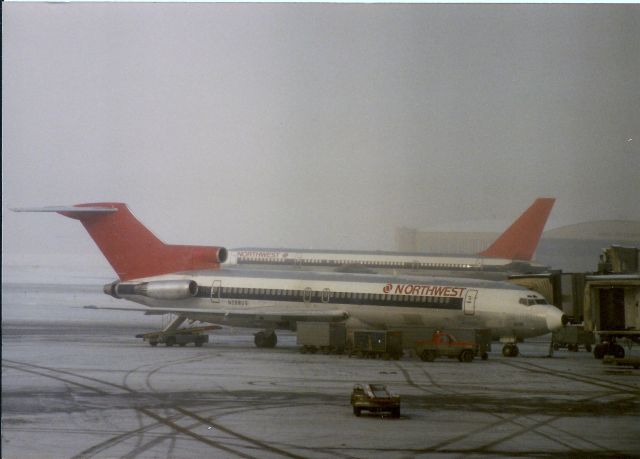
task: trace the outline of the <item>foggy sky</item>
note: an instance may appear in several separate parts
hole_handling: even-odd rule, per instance
[[[165,242],[217,245],[354,249],[394,249],[394,230],[400,227],[503,231],[538,195],[558,198],[547,228],[591,220],[640,218],[640,6],[571,5],[101,4],[3,4],[2,250],[4,255],[53,253],[95,256],[98,251],[78,223],[53,214],[13,214],[7,208],[105,201],[122,201]]]

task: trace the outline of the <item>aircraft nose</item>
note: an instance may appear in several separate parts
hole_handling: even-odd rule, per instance
[[[551,307],[547,312],[545,316],[548,329],[552,332],[560,329],[565,326],[569,321],[568,317],[555,307]]]

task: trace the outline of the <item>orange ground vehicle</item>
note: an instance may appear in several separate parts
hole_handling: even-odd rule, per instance
[[[416,343],[415,352],[423,361],[432,362],[435,358],[442,357],[458,358],[460,362],[471,362],[478,351],[478,345],[470,341],[459,341],[453,335],[443,332],[435,331],[430,339],[424,340],[418,340]]]

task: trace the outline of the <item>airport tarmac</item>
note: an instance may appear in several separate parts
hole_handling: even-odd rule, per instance
[[[588,353],[559,350],[549,359],[547,336],[520,345],[521,357],[503,358],[496,343],[488,360],[466,364],[446,359],[428,363],[406,356],[398,361],[363,360],[341,356],[300,354],[293,334],[280,333],[277,349],[255,349],[251,330],[227,329],[214,332],[204,347],[151,347],[133,336],[160,327],[160,318],[129,313],[76,309],[85,304],[104,304],[112,300],[91,285],[70,287],[2,284],[2,458],[149,458],[153,457],[278,458],[538,457],[545,456],[619,457],[640,455],[640,370],[604,365]],[[356,382],[383,382],[403,397],[401,419],[369,415],[354,417],[349,401],[350,390]]]

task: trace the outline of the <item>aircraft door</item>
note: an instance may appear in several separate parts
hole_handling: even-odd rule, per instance
[[[313,293],[311,288],[310,287],[306,287],[303,293],[303,300],[306,304],[307,303],[311,302],[312,296]]]
[[[468,289],[465,297],[464,304],[464,315],[471,315],[475,314],[475,304],[478,290],[472,289]]]
[[[212,285],[211,292],[211,302],[214,303],[220,303],[221,290],[222,288],[221,284],[221,280],[214,280]]]

